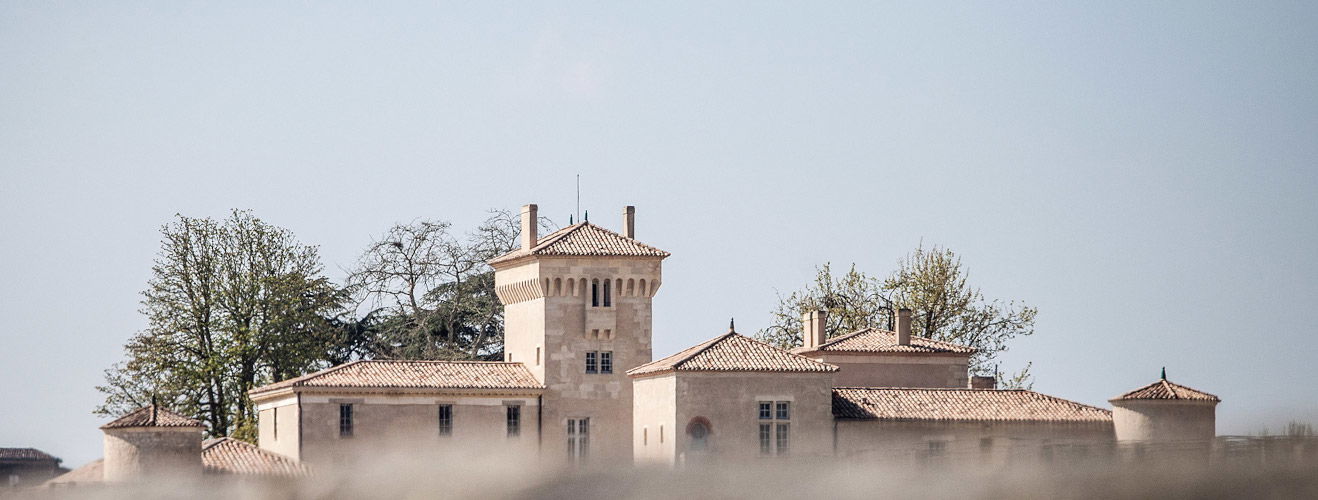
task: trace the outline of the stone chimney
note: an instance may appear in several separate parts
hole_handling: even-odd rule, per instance
[[[536,245],[538,241],[538,236],[537,232],[538,226],[538,206],[535,204],[528,204],[521,207],[521,228],[520,237],[522,250],[528,251]]]
[[[970,389],[996,389],[996,377],[992,376],[980,376],[976,375],[971,377],[970,382]]]
[[[897,311],[896,332],[898,345],[910,345],[911,341],[911,310],[907,308],[902,308]]]
[[[804,348],[815,348],[825,343],[827,339],[825,329],[827,312],[822,310],[812,310],[803,314],[802,319],[802,324],[803,330],[802,335]]]
[[[635,206],[625,206],[623,213],[623,217],[622,234],[629,238],[635,238],[634,228],[635,220]]]

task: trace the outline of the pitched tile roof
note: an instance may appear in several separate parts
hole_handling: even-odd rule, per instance
[[[396,389],[474,389],[478,390],[539,389],[544,388],[521,362],[444,361],[384,360],[362,360],[344,364],[295,378],[253,389],[251,395],[285,388],[304,387],[329,388]]]
[[[11,461],[61,461],[59,459],[39,450],[32,448],[0,448],[0,460]]]
[[[1123,394],[1112,399],[1109,401],[1136,400],[1195,400],[1220,402],[1220,398],[1214,395],[1170,382],[1165,379],[1160,379],[1159,381]]]
[[[201,458],[205,472],[211,474],[234,474],[276,476],[303,476],[308,474],[308,468],[288,457],[264,450],[252,444],[227,437],[205,440],[202,445]]]
[[[103,429],[138,427],[204,427],[201,421],[190,418],[153,404],[136,410],[99,427]]]
[[[820,351],[829,352],[862,352],[885,353],[940,353],[973,354],[977,350],[971,347],[925,338],[912,336],[909,345],[898,345],[895,332],[873,328],[865,328],[852,333],[834,338],[815,348],[799,348],[792,350],[799,353]]]
[[[572,256],[611,256],[668,257],[669,253],[588,222],[582,222],[564,228],[545,236],[529,251],[518,249],[490,260],[490,264],[508,261],[529,255]]]
[[[104,481],[104,464],[103,459],[96,459],[94,461],[51,479],[44,483],[44,485],[67,485],[79,483],[99,483]]]
[[[746,337],[731,331],[670,356],[631,369],[627,373],[632,376],[655,374],[677,371],[756,372],[834,372],[838,370],[837,366],[809,359],[763,342]]]
[[[849,419],[911,421],[1016,422],[1111,422],[1111,411],[1025,390],[894,388],[834,388],[833,393],[833,412],[835,417]]]

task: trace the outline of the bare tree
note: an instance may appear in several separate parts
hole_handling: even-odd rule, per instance
[[[489,259],[516,249],[520,230],[519,214],[497,209],[476,229],[461,240],[450,233],[451,223],[440,221],[423,220],[393,226],[367,248],[349,279],[350,288],[379,320],[377,332],[368,350],[370,356],[403,359],[493,359],[501,356],[503,333],[503,309],[494,292],[493,269],[486,263]],[[542,219],[541,225],[549,229],[548,219]]]

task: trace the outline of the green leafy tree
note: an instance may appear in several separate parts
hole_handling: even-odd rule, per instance
[[[881,280],[859,271],[853,266],[844,276],[834,276],[828,263],[818,269],[815,280],[804,288],[782,297],[771,313],[773,323],[756,335],[763,340],[784,347],[801,346],[801,314],[809,310],[827,310],[829,314],[825,330],[828,337],[844,335],[865,327],[892,329],[893,311],[900,308],[912,309],[912,331],[914,335],[970,346],[979,350],[970,360],[970,371],[975,374],[993,374],[998,376],[1004,386],[1023,388],[1031,385],[1028,367],[1010,376],[997,374],[993,364],[1012,338],[1033,334],[1037,309],[1012,302],[985,299],[978,288],[970,286],[960,260],[952,251],[935,246],[927,250],[921,246],[899,261],[897,269]]]
[[[246,211],[235,210],[224,221],[182,217],[162,228],[163,241],[142,303],[149,327],[135,335],[125,347],[127,359],[107,370],[105,384],[97,388],[107,395],[97,414],[118,415],[157,398],[165,404],[206,421],[210,435],[254,439],[256,418],[247,392],[256,386],[297,375],[327,364],[341,333],[328,319],[343,308],[346,295],[325,278],[316,247],[300,244],[290,231],[270,225]]]

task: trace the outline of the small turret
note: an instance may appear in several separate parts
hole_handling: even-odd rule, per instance
[[[166,477],[175,478],[192,478],[202,474],[201,447],[203,423],[152,404],[134,411],[100,427],[104,434],[104,480],[113,482],[134,481]]]
[[[1221,401],[1217,396],[1167,381],[1165,367],[1160,380],[1109,400],[1113,407],[1113,421],[1118,442],[1139,442],[1160,444],[1197,442],[1208,443],[1215,437],[1215,407]]]

